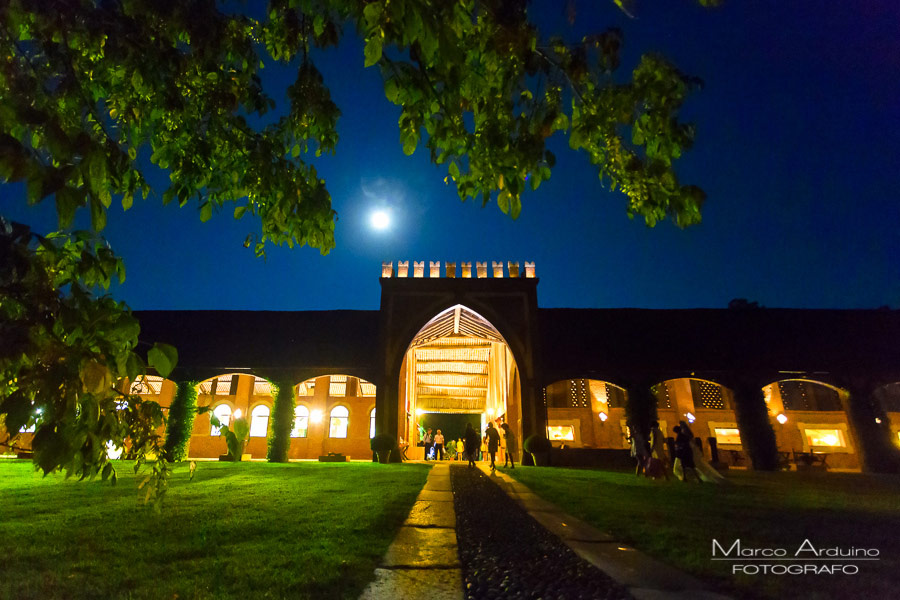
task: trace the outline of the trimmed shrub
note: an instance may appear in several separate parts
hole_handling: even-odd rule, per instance
[[[778,450],[774,431],[771,424],[762,389],[755,385],[743,385],[734,389],[734,409],[742,444],[748,455],[755,470],[768,471],[778,470],[779,465]]]
[[[547,437],[540,434],[534,434],[525,439],[523,446],[525,451],[531,454],[550,451],[552,447],[550,440]]]
[[[295,402],[293,385],[289,382],[273,383],[274,393],[274,404],[272,414],[272,421],[269,434],[267,459],[271,462],[287,462],[291,439],[291,433],[294,421]]]
[[[168,421],[164,446],[165,459],[172,462],[182,461],[187,457],[188,444],[192,431],[194,420],[197,413],[197,382],[193,381],[176,382],[176,394],[169,408]]]
[[[657,403],[659,402],[649,386],[640,385],[629,388],[625,408],[626,421],[630,427],[639,433],[644,440],[649,440],[651,423],[657,419]]]
[[[373,437],[370,441],[370,447],[374,453],[376,453],[380,462],[384,463],[388,462],[390,453],[392,453],[398,447],[396,439],[392,436],[384,432]]]

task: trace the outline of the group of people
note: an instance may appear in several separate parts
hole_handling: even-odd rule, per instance
[[[683,420],[671,430],[675,435],[673,447],[673,459],[670,465],[665,439],[658,422],[654,421],[650,427],[650,440],[645,440],[640,432],[635,428],[630,428],[631,455],[636,461],[635,474],[657,479],[661,478],[670,479],[670,472],[679,479],[686,482],[691,479],[701,482],[723,483],[725,479],[706,460],[702,452],[699,439],[695,438],[687,423]]]
[[[490,458],[491,470],[495,469],[496,455],[501,446],[501,433],[493,422],[489,422],[482,438],[471,424],[467,422],[464,437],[457,441],[451,440],[445,445],[445,439],[440,428],[433,434],[432,429],[428,429],[422,439],[424,444],[425,460],[444,460],[445,448],[450,458],[468,460],[469,467],[474,467],[483,444],[487,454]],[[503,423],[498,427],[502,432],[502,439],[505,443],[504,466],[516,467],[514,463],[516,443],[514,434],[507,423]]]

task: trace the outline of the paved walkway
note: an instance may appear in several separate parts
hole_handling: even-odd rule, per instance
[[[436,462],[430,471],[425,484],[410,513],[382,561],[381,567],[376,569],[376,578],[361,595],[360,600],[423,600],[463,600],[461,569],[458,556],[456,536],[456,520],[449,474],[450,462]]]
[[[376,578],[363,593],[360,600],[387,598],[402,600],[463,600],[462,578],[456,543],[456,521],[449,475],[450,462],[436,462],[430,472],[425,485],[405,522],[376,572]],[[524,485],[500,471],[491,472],[486,463],[479,463],[479,468],[544,527],[559,537],[580,556],[623,585],[639,600],[731,600],[728,596],[706,590],[701,581],[654,559],[618,541],[613,536],[567,514],[556,506],[540,498]],[[454,463],[461,469],[465,463]]]

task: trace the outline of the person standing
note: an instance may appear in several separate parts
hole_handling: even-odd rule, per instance
[[[499,448],[500,442],[500,436],[497,430],[494,426],[493,422],[489,422],[485,432],[485,436],[487,443],[487,451],[490,456],[490,464],[491,470],[495,469],[496,454]]]
[[[676,435],[674,447],[675,461],[675,473],[677,477],[680,471],[682,481],[687,482],[689,470],[693,474],[694,478],[699,482],[701,481],[695,467],[691,439],[692,435],[680,426],[674,426],[673,431]]]
[[[456,447],[457,451],[456,460],[463,460],[465,456],[466,452],[465,446],[462,436],[457,440]]]
[[[471,423],[467,423],[464,438],[464,446],[469,468],[470,467],[475,467],[475,459],[479,443],[480,442],[478,434],[473,428]]]
[[[506,447],[504,467],[508,465],[514,469],[515,467],[514,463],[516,447],[516,442],[515,437],[510,427],[507,423],[503,423],[501,426]]]
[[[657,421],[654,421],[651,426],[650,438],[651,452],[651,462],[648,471],[648,475],[657,479],[660,470],[667,481],[669,480],[669,462],[663,434]]]
[[[433,447],[434,443],[434,437],[432,433],[432,429],[429,428],[423,439],[424,445],[425,461],[429,460]]]
[[[649,446],[644,437],[634,426],[629,427],[631,436],[631,447],[630,454],[636,461],[635,475],[638,476],[644,474],[647,460],[650,456]]]
[[[440,429],[438,429],[434,438],[435,460],[439,460],[443,461],[444,457],[444,437]]]

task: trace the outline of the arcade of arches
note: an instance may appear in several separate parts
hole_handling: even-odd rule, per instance
[[[900,310],[703,309],[669,310],[538,308],[535,266],[527,262],[523,273],[517,263],[446,263],[382,265],[380,309],[365,311],[138,311],[142,344],[165,342],[179,348],[179,362],[172,381],[150,376],[134,384],[134,392],[152,398],[168,409],[182,386],[197,386],[197,405],[210,408],[224,423],[240,415],[251,421],[246,453],[256,459],[264,459],[274,414],[273,381],[293,387],[294,419],[287,458],[310,459],[336,452],[354,459],[371,459],[369,439],[382,432],[409,446],[408,457],[417,457],[421,421],[451,415],[465,415],[479,423],[500,419],[512,426],[519,445],[531,434],[547,434],[557,446],[623,450],[626,444],[626,410],[651,410],[668,436],[678,420],[687,419],[710,459],[714,447],[722,464],[771,468],[774,449],[786,456],[804,452],[833,469],[897,470],[900,435]],[[225,453],[225,443],[204,414],[194,420],[186,455],[192,458],[215,458]],[[754,447],[766,446],[766,465]],[[28,445],[27,430],[16,443]]]

